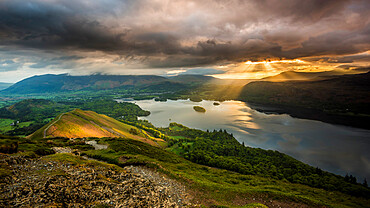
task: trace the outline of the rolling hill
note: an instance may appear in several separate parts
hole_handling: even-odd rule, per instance
[[[65,108],[65,106],[49,100],[41,99],[27,99],[16,103],[10,106],[0,108],[0,118],[19,119],[17,120],[27,121],[34,120],[37,118],[46,119],[44,118],[53,117],[49,115],[56,115]]]
[[[333,70],[334,71],[314,72],[303,72],[289,71],[283,72],[277,75],[263,78],[261,81],[283,82],[286,81],[308,81],[329,79],[333,76],[343,75],[345,74],[341,71],[337,71]]]
[[[154,138],[144,131],[140,130],[136,127],[126,124],[125,124],[105,115],[96,113],[92,111],[85,111],[78,109],[65,113],[62,113],[49,123],[29,136],[30,139],[41,138],[54,138],[58,137],[69,138],[83,138],[90,137],[101,138],[105,137],[116,138],[128,138],[138,140],[155,146],[159,146],[157,142],[162,142],[163,140]]]
[[[100,90],[118,88],[125,88],[132,87],[145,86],[153,84],[157,84],[164,81],[168,80],[164,77],[148,75],[100,75],[78,76],[71,76],[67,74],[61,74],[57,75],[51,74],[47,74],[45,75],[35,76],[28,78],[16,83],[10,87],[6,89],[1,91],[2,94],[22,94],[43,93],[47,93],[68,92],[82,90]]]
[[[294,116],[325,121],[366,128],[370,128],[368,124],[369,120],[370,111],[368,107],[370,104],[370,72],[366,73],[350,75],[335,76],[330,79],[314,81],[300,81],[278,82],[271,82],[263,81],[253,82],[246,85],[239,96],[240,100],[257,104],[270,105],[281,107],[287,112]],[[326,113],[315,117],[318,112],[310,112],[304,113],[305,109],[311,109]],[[330,114],[338,117],[327,117]],[[302,108],[297,110],[293,108]]]
[[[128,90],[135,91],[135,94],[145,93],[170,92],[178,91],[202,85],[210,82],[215,83],[217,82],[224,83],[222,80],[207,76],[199,75],[181,75],[173,77],[166,77],[151,75],[97,75],[73,76],[66,74],[61,74],[57,75],[53,74],[45,74],[47,75],[34,76],[20,81],[7,88],[0,91],[0,94],[5,95],[21,95],[38,94],[53,93],[88,92],[92,92],[112,90],[113,94],[115,94],[121,90]]]
[[[170,80],[182,83],[195,83],[193,84],[202,83],[210,82],[216,80],[218,80],[219,79],[210,76],[198,75],[193,75],[187,74],[189,75],[180,75],[172,77],[169,77]]]

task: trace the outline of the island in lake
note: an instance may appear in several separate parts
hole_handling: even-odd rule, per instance
[[[205,113],[206,111],[206,109],[200,106],[193,106],[193,109],[197,112]]]

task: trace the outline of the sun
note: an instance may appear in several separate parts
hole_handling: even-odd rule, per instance
[[[226,73],[214,75],[214,77],[222,79],[260,79],[269,76],[273,76],[278,74],[284,71],[293,70],[305,70],[311,67],[312,65],[311,63],[303,60],[297,59],[290,60],[274,60],[252,61],[249,60],[241,63],[232,65],[219,67],[219,69],[224,70]]]

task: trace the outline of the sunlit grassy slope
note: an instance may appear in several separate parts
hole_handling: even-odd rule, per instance
[[[97,138],[110,137],[116,138],[118,137],[129,138],[142,141],[149,144],[157,146],[156,140],[160,141],[160,139],[156,139],[152,137],[146,132],[135,127],[127,124],[125,124],[105,115],[96,113],[92,111],[85,111],[78,109],[76,109],[70,112],[58,115],[55,119],[45,126],[37,131],[33,134],[28,137],[32,139],[37,138],[53,138],[57,137],[74,138],[97,137]]]

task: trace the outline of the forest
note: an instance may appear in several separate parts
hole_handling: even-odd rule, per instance
[[[224,130],[204,131],[188,128],[180,124],[175,123],[171,123],[169,127],[160,129],[165,134],[170,136],[169,144],[171,151],[175,152],[187,159],[196,163],[218,168],[229,170],[248,175],[254,175],[303,184],[313,187],[321,188],[332,191],[338,191],[356,196],[368,197],[370,193],[366,181],[361,185],[356,182],[356,178],[352,176],[342,177],[308,165],[278,151],[266,150],[258,148],[252,148],[239,143],[233,136]]]

